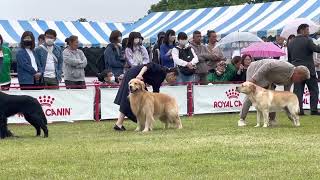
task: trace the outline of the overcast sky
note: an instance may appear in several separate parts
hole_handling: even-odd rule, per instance
[[[88,18],[86,19],[90,20],[109,22],[132,22],[137,20],[147,14],[147,12],[150,8],[151,5],[156,3],[160,0],[0,0],[1,2],[0,19],[9,20],[9,19],[18,20],[28,20],[32,18],[37,18],[47,20],[75,20],[81,17]]]

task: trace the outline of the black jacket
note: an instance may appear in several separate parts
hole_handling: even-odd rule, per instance
[[[296,66],[302,65],[306,66],[309,70],[310,71],[310,75],[312,76],[316,75],[314,61],[313,57],[313,53],[316,52],[320,53],[320,46],[315,45],[311,39],[305,36],[299,35],[289,43],[288,48],[288,62],[289,62]]]

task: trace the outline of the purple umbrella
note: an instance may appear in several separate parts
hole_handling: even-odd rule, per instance
[[[263,58],[274,57],[278,57],[286,55],[286,53],[272,42],[256,42],[258,43],[254,43],[249,46],[241,51],[242,54],[247,54],[252,56],[253,57],[259,57]]]

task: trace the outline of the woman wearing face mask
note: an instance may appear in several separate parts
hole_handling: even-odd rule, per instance
[[[196,65],[198,62],[198,58],[194,51],[188,44],[188,37],[186,33],[182,32],[181,31],[178,35],[178,41],[179,45],[172,50],[172,55],[174,63],[178,66],[179,72],[178,82],[191,82],[195,80],[195,73]]]
[[[174,67],[174,62],[172,56],[172,49],[175,47],[176,41],[175,31],[171,30],[168,30],[165,34],[164,40],[163,43],[160,47],[160,55],[161,65],[165,66],[166,67],[170,68]]]
[[[122,49],[121,44],[122,39],[122,35],[120,31],[116,30],[115,30],[113,31],[112,31],[109,38],[110,44],[109,43],[106,49],[105,48],[104,54],[105,68],[111,70],[115,77],[117,82],[118,82],[118,76],[119,76],[124,73],[124,67],[126,62],[125,59]]]
[[[127,47],[125,51],[125,56],[128,63],[132,68],[134,66],[146,64],[150,62],[149,56],[146,48],[142,45],[142,41],[143,39],[140,33],[138,32],[131,32],[129,35],[129,37]]]
[[[3,39],[1,35],[0,36],[0,84],[1,90],[6,91],[4,90],[9,90],[11,82],[10,70],[11,66],[12,58],[11,51],[8,47],[4,46],[3,45]]]
[[[43,70],[41,63],[35,54],[34,50],[35,46],[35,39],[33,33],[29,31],[27,31],[22,34],[20,45],[21,48],[18,50],[16,55],[17,65],[18,80],[20,85],[21,90],[25,90],[32,89],[31,86],[36,86],[41,85]]]
[[[86,88],[85,83],[85,73],[84,69],[87,65],[87,60],[82,50],[78,49],[79,42],[77,36],[70,36],[67,40],[68,47],[63,51],[63,60],[64,58],[63,65],[63,69],[65,84],[67,87],[67,89],[84,89]]]

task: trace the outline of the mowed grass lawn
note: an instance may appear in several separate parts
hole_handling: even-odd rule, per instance
[[[129,131],[123,132],[116,132],[112,130],[114,121],[65,123],[49,125],[50,134],[48,139],[34,137],[35,131],[31,126],[21,125],[10,125],[9,128],[21,138],[11,138],[0,141],[0,179],[320,179],[320,117],[310,116],[310,115],[302,117],[301,122],[302,126],[295,129],[283,113],[277,118],[281,119],[277,128],[254,128],[255,122],[255,114],[249,114],[249,126],[242,128],[237,127],[238,114],[223,114],[219,115],[206,115],[183,118],[184,130],[163,130],[162,125],[158,122],[153,132],[145,134],[134,132],[135,124],[128,122],[124,123]]]

